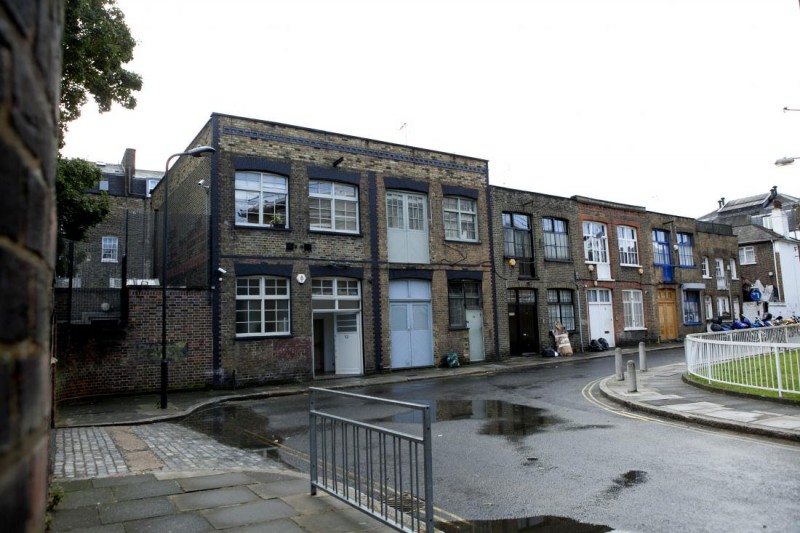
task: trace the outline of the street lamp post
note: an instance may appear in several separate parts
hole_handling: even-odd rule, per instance
[[[167,278],[168,222],[169,194],[169,165],[173,158],[184,156],[200,157],[214,153],[215,149],[209,146],[199,146],[184,152],[173,154],[166,160],[163,189],[164,190],[163,211],[162,260],[161,270],[162,308],[161,369],[160,408],[165,410],[167,406],[168,372],[167,345]]]

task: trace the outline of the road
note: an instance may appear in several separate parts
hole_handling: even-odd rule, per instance
[[[629,531],[800,531],[800,446],[657,419],[603,404],[594,386],[597,380],[614,373],[613,357],[603,359],[575,362],[560,361],[521,372],[478,377],[417,381],[352,390],[361,394],[429,404],[434,408],[433,438],[435,502],[438,516],[482,521],[547,516],[564,517],[576,524],[598,524]],[[217,407],[190,417],[185,423],[236,447],[265,449],[265,443],[275,443],[271,455],[301,470],[307,470],[307,398],[295,396]],[[354,411],[367,420],[404,423],[401,415],[360,405]],[[682,350],[650,353],[649,367],[682,361]]]

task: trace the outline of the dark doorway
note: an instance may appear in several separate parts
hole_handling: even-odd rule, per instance
[[[508,293],[508,310],[510,349],[511,355],[529,355],[539,353],[539,343],[538,320],[535,290],[529,289],[509,289]]]

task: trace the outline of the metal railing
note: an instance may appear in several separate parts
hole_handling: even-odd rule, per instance
[[[429,406],[311,387],[309,391],[309,409],[310,469],[311,495],[315,494],[318,488],[370,515],[387,525],[400,531],[413,532],[434,532],[431,424]],[[422,416],[421,436],[414,435],[354,420],[323,411],[319,401],[319,395],[358,399],[377,404],[397,406],[420,412]]]
[[[781,398],[786,392],[800,394],[800,329],[800,323],[794,325],[747,329],[688,335],[685,340],[685,354],[688,373],[711,383],[743,386],[749,388],[776,392]]]

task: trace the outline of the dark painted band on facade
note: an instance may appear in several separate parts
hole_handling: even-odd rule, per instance
[[[212,321],[211,325],[212,333],[212,380],[213,386],[217,387],[223,384],[221,361],[221,298],[219,290],[212,290]],[[220,265],[219,221],[220,217],[220,198],[219,185],[210,189],[210,222],[209,232],[211,265],[209,272],[209,286],[213,285],[212,274],[217,272]],[[212,184],[219,184],[220,170],[219,121],[217,115],[212,115],[211,123],[212,147],[216,149],[212,155],[210,180]]]
[[[467,270],[457,271],[448,270],[447,273],[447,279],[450,280],[468,279],[469,280],[483,280],[484,273],[481,271],[471,271]]]
[[[235,170],[244,170],[263,171],[289,175],[291,171],[291,163],[275,161],[263,158],[248,156],[234,156],[230,159]]]
[[[307,174],[310,179],[321,179],[331,181],[346,183],[354,185],[360,185],[361,179],[361,175],[356,172],[340,170],[335,168],[312,166],[307,166]]]
[[[370,242],[372,243],[370,257],[371,261],[372,299],[373,327],[373,359],[376,372],[383,373],[383,333],[384,329],[382,319],[382,295],[380,278],[381,274],[380,267],[380,259],[378,242],[378,224],[374,222],[378,219],[377,209],[378,201],[377,174],[372,170],[368,175],[368,189],[369,199],[368,210],[370,223],[369,230]]]
[[[345,267],[343,268],[335,266],[319,265],[309,265],[309,271],[312,278],[319,277],[342,277],[359,279],[363,279],[363,268]]]
[[[446,185],[442,184],[442,192],[444,196],[457,196],[475,199],[477,200],[479,196],[479,191],[474,189],[458,186],[450,185]]]
[[[432,280],[433,275],[433,271],[429,270],[405,269],[389,269],[389,280],[406,279],[411,279]]]
[[[384,177],[384,185],[386,189],[401,190],[407,190],[417,192],[421,192],[427,194],[429,190],[429,183],[420,182],[403,178]]]
[[[234,271],[236,276],[245,276],[268,275],[282,277],[291,277],[292,273],[292,265],[288,265],[261,263],[254,264],[234,263]]]

